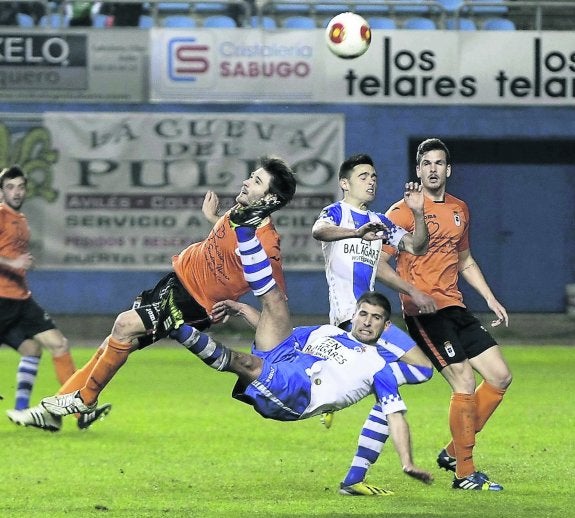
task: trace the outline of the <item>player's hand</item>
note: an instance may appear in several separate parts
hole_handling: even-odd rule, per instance
[[[494,298],[491,298],[487,300],[488,307],[496,314],[497,318],[491,322],[491,326],[496,327],[505,322],[505,327],[508,327],[508,323],[509,319],[505,308]]]
[[[34,257],[29,253],[25,253],[11,260],[10,266],[15,269],[21,269],[28,270],[32,268],[34,261]]]
[[[416,466],[412,465],[413,466],[404,466],[403,469],[404,473],[411,477],[424,483],[428,485],[432,483],[434,479],[432,474]]]
[[[220,301],[215,304],[214,305],[210,314],[210,318],[211,318],[213,324],[226,323],[230,316],[237,316],[241,315],[241,303],[231,300],[223,300],[225,301]]]
[[[366,241],[370,241],[382,239],[386,242],[388,235],[388,229],[383,223],[379,222],[369,222],[356,229],[356,235]]]
[[[405,185],[404,196],[404,200],[408,207],[413,211],[422,211],[424,206],[424,197],[421,184],[414,182],[407,182]]]
[[[212,223],[215,223],[219,217],[219,199],[216,193],[212,191],[207,191],[204,198],[202,206],[202,212],[207,220]]]
[[[425,293],[415,289],[409,294],[415,304],[418,308],[420,314],[431,314],[437,312],[437,306],[433,298]]]

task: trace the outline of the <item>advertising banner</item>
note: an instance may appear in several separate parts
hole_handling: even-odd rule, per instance
[[[54,101],[67,102],[71,101],[94,102],[145,102],[148,97],[148,71],[149,67],[148,46],[149,35],[145,31],[123,30],[77,30],[68,29],[64,31],[9,29],[0,32],[0,101]]]
[[[294,168],[298,184],[296,197],[292,203],[274,215],[274,222],[282,237],[284,264],[287,269],[323,269],[321,247],[311,236],[311,227],[321,209],[339,196],[337,173],[344,154],[344,120],[342,115],[275,114],[69,113],[47,113],[26,119],[3,117],[0,126],[0,150],[10,163],[19,163],[29,175],[29,196],[23,208],[32,228],[33,252],[38,268],[69,269],[170,269],[172,255],[206,236],[211,227],[202,214],[203,199],[208,189],[218,194],[222,211],[232,206],[244,180],[257,168],[257,159],[264,155],[281,156]]]
[[[154,29],[152,33],[150,95],[153,102],[174,101],[192,103],[211,101],[231,102],[326,103],[513,105],[575,105],[575,40],[569,32],[493,31],[458,32],[454,31],[373,31],[371,47],[362,57],[350,60],[338,58],[329,51],[325,43],[323,30],[217,30],[195,29],[186,31]]]

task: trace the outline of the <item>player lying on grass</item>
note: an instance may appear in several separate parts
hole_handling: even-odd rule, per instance
[[[154,288],[142,292],[131,309],[118,315],[111,332],[88,363],[60,388],[58,395],[46,399],[44,409],[55,415],[89,412],[96,408],[98,396],[127,360],[131,353],[168,336],[170,331],[184,322],[192,323],[199,329],[205,329],[218,320],[211,315],[213,305],[219,300],[237,299],[250,290],[249,286],[245,279],[241,262],[237,254],[237,244],[235,234],[231,228],[228,211],[218,220],[205,240],[192,244],[173,258],[173,271],[160,280]],[[285,290],[285,283],[281,266],[279,236],[268,216],[291,201],[296,189],[295,177],[290,167],[281,158],[263,157],[258,168],[244,181],[235,201],[239,207],[251,205],[262,208],[266,211],[266,217],[259,219],[256,232],[271,260],[273,276],[281,290]]]

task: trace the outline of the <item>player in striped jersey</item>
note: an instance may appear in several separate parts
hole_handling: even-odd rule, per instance
[[[360,295],[366,291],[374,289],[376,277],[398,291],[411,294],[418,303],[421,311],[427,313],[435,311],[434,301],[395,274],[389,265],[378,263],[384,241],[398,250],[403,250],[411,254],[420,255],[426,253],[428,235],[424,220],[423,197],[419,184],[407,183],[404,198],[414,216],[416,223],[412,232],[408,232],[390,221],[385,215],[369,210],[369,206],[376,197],[377,175],[373,161],[369,155],[359,154],[348,158],[340,165],[339,180],[343,195],[343,199],[324,208],[312,228],[312,236],[321,241],[326,264],[326,276],[329,288],[330,322],[344,329],[349,330],[356,303]],[[380,343],[399,384],[426,382],[432,375],[432,365],[410,336],[390,322],[382,334]],[[377,402],[366,420],[358,440],[358,449],[343,483],[348,486],[364,481],[370,467],[377,459],[388,437],[388,424]],[[327,427],[331,425],[332,415],[328,414],[322,416]]]
[[[257,328],[251,355],[232,350],[190,326],[184,324],[170,335],[188,348],[209,366],[219,371],[231,371],[239,376],[233,392],[234,397],[253,406],[263,417],[283,421],[294,421],[345,408],[374,393],[381,407],[381,411],[388,421],[401,462],[412,476],[428,483],[432,481],[431,475],[413,464],[409,428],[403,414],[406,408],[398,392],[397,380],[387,365],[378,340],[388,321],[391,309],[389,302],[383,295],[375,292],[367,292],[359,298],[352,320],[352,328],[349,333],[331,325],[302,327],[293,329],[285,296],[277,287],[272,275],[269,260],[252,227],[238,210],[230,217],[235,224],[239,250],[246,278],[253,292],[262,302],[261,315],[255,309],[243,316]],[[385,495],[393,493],[361,483],[341,486],[339,491],[347,495]]]

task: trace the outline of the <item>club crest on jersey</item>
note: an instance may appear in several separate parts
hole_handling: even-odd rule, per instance
[[[445,343],[444,341],[444,349],[448,357],[452,358],[455,356],[455,352],[453,346],[450,341],[446,341]]]
[[[455,225],[459,227],[460,225],[461,227],[461,220],[460,216],[458,212],[454,212],[453,215]]]

